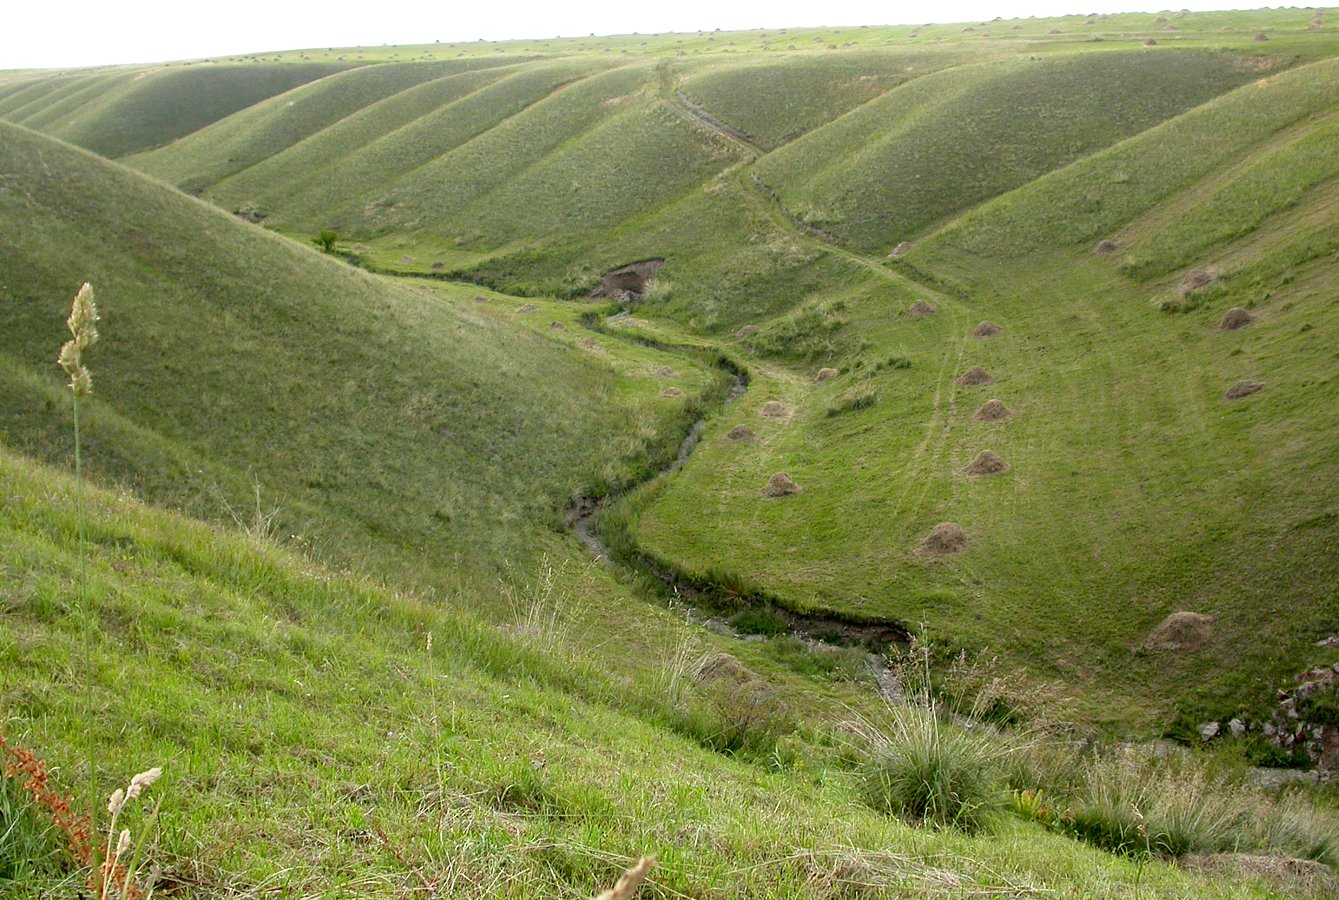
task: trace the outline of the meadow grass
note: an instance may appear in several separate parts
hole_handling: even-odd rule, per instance
[[[0,646],[5,665],[31,661],[21,688],[6,695],[7,733],[43,754],[58,774],[72,770],[85,731],[120,757],[162,761],[161,838],[152,860],[168,876],[206,894],[280,892],[409,894],[428,881],[453,896],[593,895],[643,852],[657,853],[654,882],[658,891],[757,897],[810,897],[841,859],[883,863],[865,875],[879,891],[915,891],[948,876],[964,888],[1020,890],[1072,884],[1095,896],[1115,896],[1132,885],[1137,870],[1065,838],[1016,823],[981,839],[914,829],[859,805],[857,783],[830,769],[821,744],[791,740],[784,765],[722,756],[668,730],[675,697],[660,692],[658,666],[626,668],[624,654],[589,655],[590,636],[543,650],[462,610],[356,576],[341,575],[271,544],[212,528],[101,490],[89,495],[90,574],[99,622],[93,690],[101,711],[91,720],[60,680],[80,642],[70,592],[78,571],[74,488],[68,477],[0,450],[0,479],[9,502],[0,515],[9,628]],[[1142,878],[1151,896],[1254,894],[1156,865]],[[60,883],[65,862],[44,870],[39,846],[24,857],[18,896]],[[143,828],[148,814],[136,806],[128,827]],[[877,856],[890,844],[900,848],[896,861]]]
[[[47,463],[68,464],[66,399],[49,361],[72,276],[104,285],[113,344],[86,414],[95,494],[90,585],[98,610],[89,687],[102,713],[80,721],[67,688],[77,667],[76,540],[67,479],[4,450],[2,670],[25,673],[5,700],[9,731],[76,776],[78,734],[142,761],[166,761],[163,858],[169,871],[213,890],[590,897],[651,851],[661,894],[756,896],[1066,891],[1095,896],[1265,894],[1271,887],[1182,874],[1142,856],[1261,849],[1333,861],[1326,820],[1304,801],[1242,793],[1204,769],[1082,767],[1058,744],[1025,759],[931,711],[902,708],[860,765],[832,722],[877,710],[860,650],[815,648],[781,633],[779,607],[924,626],[952,651],[993,652],[1031,679],[1064,682],[1082,726],[1143,735],[1251,711],[1306,665],[1333,662],[1315,643],[1335,631],[1335,318],[1332,29],[1309,30],[1309,10],[1244,13],[1128,15],[911,27],[824,29],[297,51],[144,72],[0,75],[0,115],[116,153],[177,141],[129,161],[227,209],[250,208],[299,242],[336,228],[336,250],[372,269],[434,277],[391,280],[349,267],[23,127],[0,123],[0,217],[12,239],[0,279],[0,442]],[[713,636],[687,621],[677,598],[622,569],[593,565],[563,531],[561,511],[580,495],[619,497],[601,520],[613,544],[741,601],[728,612],[753,640]],[[659,287],[625,317],[573,302],[612,267],[665,258]],[[751,376],[748,394],[712,417],[684,470],[659,477],[691,421],[718,408],[727,384],[712,362],[724,348]],[[1170,654],[1144,645],[1163,615],[1186,608],[1215,616],[1206,648]],[[1002,784],[1021,792],[985,837],[906,827],[897,817],[983,826]],[[966,528],[966,550],[934,559],[916,547],[940,521]],[[1011,468],[987,479],[962,471],[981,450],[997,451]],[[1213,270],[1217,281],[1181,301],[1176,286],[1188,268]],[[758,492],[777,471],[794,475],[803,493],[767,500]],[[175,123],[170,111],[214,72],[197,116]],[[1072,841],[1072,835],[1125,852],[1132,827],[1145,852],[1125,861]],[[1256,316],[1244,331],[1214,330],[1229,304]],[[1261,393],[1229,403],[1222,392],[1243,377],[1266,382]],[[993,424],[972,416],[992,396],[1014,414]],[[954,383],[973,364],[995,376],[986,389]],[[60,131],[117,114],[126,130]],[[29,842],[39,878],[64,879]],[[983,318],[1004,326],[990,341],[970,336]],[[227,535],[183,514],[251,530]],[[1006,703],[991,727],[1021,720]]]

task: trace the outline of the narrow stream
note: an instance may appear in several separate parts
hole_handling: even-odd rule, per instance
[[[742,597],[706,579],[692,576],[666,564],[639,548],[626,555],[613,552],[601,537],[598,525],[600,514],[607,505],[619,502],[626,495],[626,491],[601,499],[585,495],[566,510],[564,519],[568,527],[595,558],[609,565],[649,574],[664,584],[675,598],[688,604],[695,620],[702,621],[701,614],[708,617],[704,623],[716,630],[724,630],[744,639],[751,638],[733,630],[726,619],[719,617],[722,610],[739,610],[742,606],[765,607],[769,613],[785,625],[787,632],[807,642],[866,647],[875,655],[874,668],[876,675],[883,671],[877,657],[892,646],[904,646],[911,640],[907,627],[895,622],[862,621],[830,613],[799,613],[766,596]],[[699,442],[709,418],[725,410],[746,394],[748,387],[747,375],[731,370],[727,363],[717,364],[734,375],[734,382],[720,407],[705,414],[691,425],[681,441],[676,456],[661,470],[645,480],[672,475],[684,466]]]

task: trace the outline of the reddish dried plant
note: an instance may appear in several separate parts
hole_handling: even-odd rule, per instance
[[[72,797],[62,796],[54,786],[44,763],[32,752],[9,741],[4,735],[0,735],[0,756],[3,760],[3,775],[25,789],[38,807],[46,811],[55,827],[64,835],[71,856],[78,865],[90,871],[90,886],[96,893],[107,897],[106,886],[114,886],[120,900],[142,900],[144,895],[128,876],[126,869],[114,858],[106,861],[95,872],[92,839],[92,817],[88,814],[81,815],[75,812]]]
[[[4,759],[3,773],[6,778],[13,780],[28,791],[37,805],[47,811],[54,825],[65,835],[73,859],[84,867],[92,868],[91,815],[77,815],[72,806],[73,797],[62,797],[54,787],[44,764],[30,751],[12,743],[0,734],[0,752]]]

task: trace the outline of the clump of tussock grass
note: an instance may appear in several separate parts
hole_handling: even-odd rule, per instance
[[[1005,805],[1004,760],[1017,749],[980,727],[963,727],[949,721],[949,712],[932,687],[929,646],[922,641],[915,641],[908,658],[892,668],[902,694],[902,702],[889,702],[877,718],[859,716],[851,728],[863,745],[857,749],[856,767],[866,802],[873,808],[921,824],[977,832],[986,830]]]
[[[826,408],[826,416],[832,417],[872,407],[877,401],[877,396],[873,390],[866,388],[853,390],[845,394]]]
[[[1144,748],[1126,747],[1092,757],[1086,768],[1073,805],[1051,824],[1097,846],[1124,855],[1177,857],[1192,853],[1262,852],[1318,861],[1333,866],[1339,863],[1339,841],[1334,821],[1321,810],[1296,794],[1273,798],[1262,791],[1236,782],[1229,774],[1219,773],[1192,754],[1157,756]]]
[[[532,582],[520,583],[514,580],[502,583],[501,590],[506,599],[510,616],[510,631],[514,636],[540,651],[549,652],[568,643],[573,625],[582,618],[580,604],[559,589],[559,582],[565,577],[567,561],[556,567],[549,556],[545,555],[540,559],[537,576]]]
[[[261,488],[259,478],[253,476],[253,507],[235,506],[219,491],[214,492],[216,497],[235,526],[253,540],[264,542],[273,540],[278,532],[278,518],[282,510],[279,506],[267,507],[262,500]]]

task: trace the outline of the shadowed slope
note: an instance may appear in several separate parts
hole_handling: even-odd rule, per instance
[[[11,111],[0,108],[0,116],[71,142],[108,157],[120,157],[163,145],[270,97],[348,68],[350,64],[334,62],[295,63],[254,65],[199,64],[126,70],[116,69],[90,79],[82,74],[39,76],[50,80],[53,89],[42,101]]]
[[[0,221],[6,222],[0,270],[0,326],[7,338],[0,360],[0,418],[8,442],[49,459],[64,459],[61,415],[51,411],[61,391],[51,354],[60,341],[64,297],[85,278],[94,283],[102,301],[105,339],[94,367],[97,389],[90,415],[94,465],[102,476],[127,481],[151,497],[218,516],[217,491],[239,507],[254,475],[267,502],[284,509],[282,529],[343,547],[403,551],[424,567],[466,552],[472,563],[522,557],[528,529],[543,529],[561,503],[613,459],[631,458],[645,435],[626,421],[677,415],[674,405],[658,400],[644,410],[623,392],[608,363],[510,325],[468,300],[475,293],[391,284],[248,225],[134,173],[7,124],[0,142]]]

